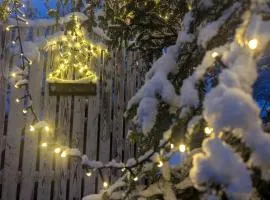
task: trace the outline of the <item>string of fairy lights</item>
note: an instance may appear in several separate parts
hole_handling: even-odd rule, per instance
[[[96,55],[102,50],[106,52],[101,46],[95,45],[85,39],[85,33],[80,24],[78,19],[74,16],[72,21],[76,23],[72,30],[68,30],[66,35],[62,35],[59,40],[48,42],[46,45],[56,48],[59,53],[59,55],[56,60],[56,70],[49,74],[48,81],[62,81],[67,78],[72,79],[74,74],[68,74],[68,67],[72,66],[74,72],[78,73],[77,78],[80,80],[86,80],[90,82],[96,82],[98,78],[88,67],[89,59],[91,59],[91,55]],[[12,45],[18,44],[20,48],[19,56],[20,58],[20,65],[17,66],[17,71],[11,72],[10,77],[16,79],[14,87],[20,89],[25,89],[24,96],[14,99],[18,103],[24,103],[24,107],[22,111],[24,115],[31,113],[35,118],[29,127],[29,132],[41,132],[52,133],[53,131],[48,123],[39,119],[32,105],[32,98],[29,86],[29,72],[32,65],[33,61],[24,54],[23,44],[20,29],[20,23],[29,24],[23,11],[25,5],[18,1],[13,1],[12,5],[8,5],[6,8],[9,13],[10,14],[14,13],[16,25],[9,25],[5,27],[7,32],[14,30],[17,30],[18,35],[15,40],[11,41]],[[98,172],[103,182],[103,188],[109,188],[109,182],[103,177],[102,169],[113,168],[119,169],[124,173],[130,173],[132,180],[136,182],[140,179],[133,169],[144,162],[148,161],[153,156],[155,152],[153,152],[140,161],[136,161],[132,166],[128,166],[125,164],[117,167],[113,165],[106,165],[94,168],[94,167],[85,165],[84,168],[87,176],[91,176],[93,170]],[[69,156],[68,151],[69,147],[61,146],[54,143],[48,143],[47,141],[43,141],[40,145],[41,148],[45,148],[52,147],[54,153],[60,155],[61,158],[65,158]],[[188,149],[184,143],[177,145],[170,142],[170,135],[163,144],[159,146],[159,151],[161,152],[169,146],[171,152],[175,152],[178,151],[184,154]],[[161,153],[159,153],[156,162],[157,167],[163,167],[168,158]],[[257,39],[252,39],[247,42],[249,49],[256,50],[259,43]],[[205,127],[204,131],[206,136],[210,136],[214,131],[212,127]],[[219,53],[213,51],[212,56],[216,61],[220,62]]]

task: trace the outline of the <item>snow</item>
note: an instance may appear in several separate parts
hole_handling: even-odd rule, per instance
[[[44,127],[49,125],[48,124],[46,121],[38,121],[35,125],[34,123],[34,128],[37,130],[44,128]]]
[[[15,85],[19,87],[23,86],[24,85],[28,84],[29,81],[27,79],[23,79],[18,81],[17,81]]]
[[[82,158],[82,165],[85,165],[89,167],[90,168],[99,168],[103,167],[103,163],[99,161],[90,161],[86,155],[83,155]]]
[[[235,154],[232,149],[218,138],[207,138],[203,143],[202,148],[204,153],[195,154],[193,161],[193,166],[190,172],[190,177],[195,187],[200,190],[204,189],[212,183],[218,184],[225,188],[225,191],[229,199],[236,200],[244,200],[248,199],[252,189],[252,184],[249,173],[240,157]]]
[[[181,88],[180,95],[181,93],[180,100],[180,105],[183,106],[189,106],[197,108],[198,107],[200,102],[199,101],[199,95],[197,89],[195,87],[195,82],[193,77],[191,75],[189,78],[185,79]]]
[[[228,20],[235,11],[237,9],[240,7],[240,3],[236,2],[231,7],[224,11],[221,17],[217,20],[213,22],[208,23],[207,25],[202,28],[199,34],[198,39],[197,41],[198,45],[202,45],[205,48],[207,44],[207,42],[211,40],[213,37],[217,35],[219,31],[221,26]]]
[[[137,109],[136,121],[139,126],[144,134],[148,134],[151,130],[156,122],[156,116],[158,112],[158,108],[160,100],[165,102],[172,107],[180,108],[180,103],[179,96],[176,92],[173,85],[168,79],[168,74],[176,72],[176,64],[179,53],[179,49],[181,44],[186,42],[190,42],[194,39],[193,35],[188,33],[190,25],[194,19],[191,12],[188,12],[185,16],[183,22],[183,31],[179,33],[178,38],[176,44],[169,47],[168,52],[161,57],[153,64],[151,69],[146,75],[146,81],[144,85],[131,99],[128,103],[127,109],[129,110],[133,105],[139,105]],[[157,98],[157,96],[161,98],[159,101]]]
[[[22,27],[46,27],[56,25],[56,20],[54,19],[36,19],[32,20],[27,20],[28,22],[28,24],[24,23],[20,23],[19,26]],[[74,13],[70,13],[64,17],[60,17],[58,23],[60,25],[66,24],[66,23],[70,21],[72,16],[74,15],[82,22],[86,21],[88,18],[86,15],[80,12],[72,12]],[[15,19],[9,18],[8,23],[12,25],[17,25]]]
[[[110,36],[107,36],[103,29],[102,29],[99,27],[92,27],[93,32],[102,38],[109,41],[110,40],[112,40],[108,37]]]

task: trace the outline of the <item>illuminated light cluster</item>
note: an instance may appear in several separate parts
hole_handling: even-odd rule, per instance
[[[72,21],[76,24],[69,28],[65,35],[59,37],[55,40],[47,42],[44,48],[45,50],[48,46],[53,45],[54,50],[58,52],[54,64],[55,68],[49,75],[47,79],[48,82],[76,81],[85,83],[86,82],[95,82],[99,79],[94,72],[90,70],[89,65],[92,58],[101,55],[101,51],[106,51],[102,47],[98,45],[94,45],[91,41],[87,40],[85,36],[85,32],[82,28],[78,18],[75,16],[73,16]],[[75,74],[75,81],[74,79]]]

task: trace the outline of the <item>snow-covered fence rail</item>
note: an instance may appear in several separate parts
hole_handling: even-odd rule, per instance
[[[45,78],[52,68],[54,56],[51,51],[41,53],[39,59],[34,61],[30,71],[29,87],[32,93],[33,107],[37,111],[38,117],[50,123],[54,132],[54,142],[74,148],[77,148],[91,159],[107,162],[113,159],[123,161],[134,153],[134,147],[125,140],[128,130],[128,125],[123,116],[127,102],[142,84],[144,70],[138,68],[143,66],[139,54],[122,49],[111,51],[109,60],[101,56],[96,69],[99,78],[97,96],[50,96]],[[15,99],[24,96],[23,90],[14,88],[14,83],[10,77],[18,58],[11,50],[12,40],[16,39],[18,33],[14,30],[8,32],[0,26],[1,49],[0,76],[0,182],[0,199],[7,200],[13,200],[18,199],[22,200],[41,199],[47,200],[51,199],[60,200],[68,199],[72,200],[79,199],[84,195],[97,192],[102,184],[97,174],[90,177],[85,175],[79,161],[69,158],[61,158],[53,153],[53,149],[40,149],[40,143],[48,136],[33,132],[28,130],[32,119],[22,113],[24,103],[16,103]],[[53,25],[44,27],[22,27],[23,40],[35,41],[39,37],[46,37],[55,32],[57,27]],[[111,180],[116,176],[115,171],[107,171],[104,175],[107,180]]]

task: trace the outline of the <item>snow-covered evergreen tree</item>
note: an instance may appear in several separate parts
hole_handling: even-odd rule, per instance
[[[264,132],[259,115],[259,109],[252,97],[253,84],[257,77],[257,69],[256,65],[269,43],[270,17],[269,8],[266,1],[244,0],[239,1],[225,0],[191,0],[182,6],[188,6],[181,20],[182,25],[176,43],[168,48],[168,52],[155,61],[146,76],[145,84],[129,102],[127,110],[127,117],[131,119],[134,125],[129,135],[129,139],[137,143],[138,148],[135,157],[130,159],[125,163],[111,163],[105,165],[93,163],[85,158],[84,163],[87,168],[115,168],[122,169],[122,177],[98,194],[87,196],[83,199],[163,199],[167,200],[186,199],[269,199],[270,175],[270,135]],[[186,159],[176,167],[170,167],[169,160],[175,151],[186,152]]]

